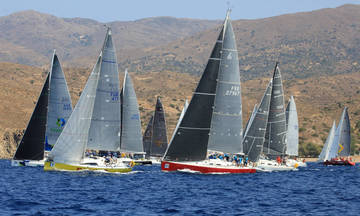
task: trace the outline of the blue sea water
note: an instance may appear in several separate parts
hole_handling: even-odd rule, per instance
[[[309,163],[308,167],[295,172],[282,172],[247,174],[219,175],[205,175],[185,173],[164,173],[160,171],[160,166],[137,166],[131,174],[117,174],[82,172],[44,172],[41,168],[21,167],[11,167],[9,160],[0,160],[0,215],[247,215],[360,215],[360,166],[350,167],[326,167],[313,163]]]

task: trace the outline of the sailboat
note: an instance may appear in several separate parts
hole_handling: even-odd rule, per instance
[[[355,164],[350,157],[351,140],[350,131],[350,122],[348,114],[347,107],[345,107],[343,111],[338,125],[336,131],[334,124],[332,128],[326,141],[322,151],[319,157],[319,161],[323,161],[324,165],[347,165],[354,166]]]
[[[26,129],[23,137],[17,149],[12,161],[12,166],[43,166],[48,150],[49,152],[55,143],[63,128],[72,112],[72,105],[70,96],[65,77],[58,58],[54,50],[51,62],[51,66],[34,110]]]
[[[112,41],[111,29],[108,28],[103,48],[92,71],[76,106],[68,121],[50,153],[48,159],[45,163],[44,170],[53,170],[76,171],[85,170],[98,171],[96,170],[111,172],[130,172],[132,167],[116,159],[99,157],[91,157],[86,154],[86,149],[95,148],[106,150],[118,149],[120,144],[120,107],[119,86],[115,84],[118,80],[118,76],[112,68],[117,67]],[[112,115],[112,119],[108,118]]]
[[[214,159],[207,159],[207,152],[208,150],[232,154],[242,154],[242,148],[241,142],[242,138],[242,127],[240,77],[238,58],[234,34],[229,16],[230,11],[228,11],[221,31],[218,37],[208,62],[188,107],[176,130],[162,161],[161,166],[162,171],[180,171],[202,173],[253,173],[257,170],[247,167],[240,167],[224,160]]]
[[[161,101],[160,97],[157,97],[157,100],[155,108],[154,114],[151,118],[145,131],[143,138],[143,142],[144,150],[146,153],[146,158],[151,159],[153,163],[160,163],[161,159],[166,151],[168,145],[167,136],[165,114]]]
[[[284,106],[284,99],[283,88],[280,70],[278,66],[278,62],[276,62],[272,80],[272,86],[268,119],[265,135],[265,139],[263,149],[263,155],[259,160],[257,164],[258,167],[262,167],[268,171],[282,171],[297,170],[296,167],[287,165],[288,164],[283,163],[283,157],[285,156],[286,146],[286,137],[287,133],[286,122],[286,118]]]
[[[286,155],[290,157],[286,160],[287,164],[291,166],[300,167],[306,167],[306,163],[298,160],[296,157],[298,156],[299,134],[298,118],[295,101],[293,96],[291,96],[287,106],[286,109],[286,120],[287,132],[286,136],[287,138]]]

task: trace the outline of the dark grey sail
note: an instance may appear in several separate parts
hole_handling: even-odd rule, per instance
[[[206,159],[207,149],[209,137],[210,127],[216,90],[217,81],[220,62],[223,37],[223,28],[222,28],[211,54],[204,71],[187,109],[181,121],[179,126],[176,130],[163,159],[165,160],[186,161],[198,161]]]
[[[276,63],[273,76],[273,80],[269,114],[266,132],[263,152],[271,159],[275,159],[277,156],[281,156],[285,154],[286,142],[286,131],[287,133],[286,124],[286,120],[284,104],[284,98],[282,82],[281,75],[278,65],[278,63]]]
[[[342,157],[345,157],[350,156],[351,146],[350,124],[349,116],[348,114],[347,107],[344,108],[341,118],[342,122],[341,126],[340,124],[338,125],[342,127],[340,129],[339,146],[338,155]]]
[[[213,113],[211,123],[210,136],[209,138],[208,149],[211,150],[235,154],[236,153],[242,153],[243,151],[241,143],[243,134],[242,121],[242,110],[241,95],[240,76],[238,55],[235,38],[228,11],[224,24],[224,32],[221,57],[219,69]]]
[[[100,76],[98,81],[95,102],[94,109],[92,115],[89,137],[87,148],[95,150],[117,151],[120,147],[120,110],[119,77],[117,60],[110,27],[108,28],[102,50],[102,59],[100,67]]]
[[[264,144],[266,128],[268,119],[271,94],[272,86],[272,79],[268,85],[264,95],[256,112],[252,121],[248,127],[248,130],[244,138],[243,143],[244,153],[248,156],[249,160],[253,162],[257,162],[263,149],[263,144]]]
[[[154,114],[152,131],[152,138],[150,152],[150,156],[161,157],[163,156],[166,150],[168,145],[166,128],[165,115],[163,107],[161,102],[160,97],[157,97],[157,101]]]
[[[44,157],[45,137],[47,117],[48,107],[49,83],[49,79],[50,73],[48,73],[47,77],[31,117],[24,134],[20,143],[13,158],[15,160],[42,160]]]
[[[151,116],[151,117],[148,124],[143,136],[143,145],[144,151],[146,154],[146,158],[149,158],[150,156],[150,151],[152,138],[153,128],[153,116]]]

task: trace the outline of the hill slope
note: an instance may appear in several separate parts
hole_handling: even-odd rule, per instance
[[[330,126],[333,120],[338,120],[344,106],[348,106],[353,132],[354,144],[360,137],[360,91],[358,87],[360,83],[360,72],[342,75],[326,76],[315,78],[284,81],[284,87],[287,99],[290,95],[294,95],[297,106],[300,124],[301,150],[307,154],[317,154],[326,137]],[[0,134],[0,157],[10,157],[14,153],[16,144],[21,139],[21,134],[29,119],[45,78],[46,70],[40,68],[8,63],[0,63],[0,83],[2,87],[0,91]],[[133,79],[140,107],[142,124],[144,130],[154,109],[157,94],[161,96],[166,114],[168,133],[170,138],[184,103],[185,98],[190,99],[199,77],[186,74],[165,71],[163,72],[153,72],[144,74],[130,73]],[[242,83],[244,126],[255,103],[259,103],[270,77],[246,81]],[[64,72],[68,81],[73,103],[75,104],[90,72],[90,69],[73,69],[65,68]],[[354,150],[359,151],[359,145]]]

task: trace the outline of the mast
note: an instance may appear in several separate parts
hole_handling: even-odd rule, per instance
[[[150,151],[150,156],[162,157],[164,154],[167,148],[168,144],[166,131],[166,127],[165,114],[161,101],[160,97],[158,95],[157,99],[157,102],[155,108],[153,121],[151,146]]]
[[[278,156],[282,156],[285,154],[286,146],[286,121],[284,105],[284,98],[283,89],[280,70],[278,66],[278,61],[276,63],[273,76],[273,80],[269,114],[266,132],[263,152],[271,159],[275,159]]]
[[[100,74],[97,86],[94,108],[92,116],[88,143],[86,148],[94,150],[117,151],[120,147],[120,111],[119,78],[118,67],[116,53],[112,38],[111,29],[108,27],[102,50],[102,57],[100,67]]]
[[[286,109],[286,113],[287,133],[287,143],[286,154],[290,156],[298,156],[299,133],[298,121],[298,117],[297,113],[296,106],[293,96],[291,96],[288,104]]]
[[[49,82],[50,77],[50,73],[48,73],[35,107],[21,141],[14,155],[13,160],[42,160],[44,157],[45,137],[47,117],[48,107]]]
[[[243,134],[242,121],[242,110],[241,93],[240,76],[238,56],[237,48],[234,34],[229,15],[230,15],[230,10],[228,10],[224,23],[223,38],[220,61],[214,106],[211,122],[210,134],[208,148],[210,150],[235,154],[236,153],[242,153],[243,151],[241,143]]]
[[[218,37],[203,73],[198,84],[188,107],[179,125],[175,130],[172,139],[164,156],[163,160],[188,161],[200,161],[206,159],[207,149],[209,137],[210,127],[216,90],[217,81],[222,49],[224,27],[223,27]]]
[[[257,162],[263,149],[263,144],[265,139],[265,135],[269,112],[270,101],[272,88],[272,81],[271,79],[266,89],[259,106],[257,110],[254,110],[255,113],[253,119],[248,126],[248,130],[244,137],[243,142],[244,153],[248,156],[249,160],[253,162]]]
[[[122,99],[122,120],[121,139],[121,143],[120,150],[124,152],[140,153],[144,153],[142,138],[141,127],[140,114],[136,95],[132,80],[126,69],[125,71],[124,82],[122,91],[121,95]]]
[[[47,117],[47,124],[45,141],[45,150],[50,151],[61,133],[72,112],[72,104],[70,95],[64,73],[63,72],[57,55],[54,49],[50,70],[49,97]]]

